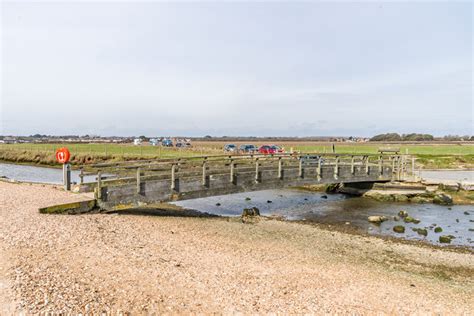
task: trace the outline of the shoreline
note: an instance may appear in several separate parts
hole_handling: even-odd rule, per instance
[[[160,313],[359,313],[408,313],[413,312],[452,313],[469,312],[474,309],[474,302],[468,299],[474,295],[474,265],[471,253],[402,243],[371,236],[354,235],[295,222],[259,219],[244,223],[236,219],[209,217],[182,217],[100,214],[90,214],[69,216],[40,214],[37,207],[86,199],[84,195],[65,192],[54,187],[35,184],[11,184],[0,181],[0,192],[6,199],[0,207],[0,223],[4,228],[0,237],[0,249],[6,253],[2,267],[8,268],[8,288],[17,300],[16,312],[35,313],[97,313],[101,312]]]

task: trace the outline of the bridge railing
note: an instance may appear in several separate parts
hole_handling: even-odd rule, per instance
[[[237,173],[255,174],[255,181],[259,181],[259,173],[268,170],[278,170],[278,177],[282,177],[284,170],[298,170],[298,175],[304,177],[305,170],[310,169],[316,170],[316,176],[320,176],[322,168],[332,167],[334,171],[334,176],[337,180],[339,167],[350,166],[352,174],[356,168],[363,169],[368,173],[370,168],[376,167],[382,172],[385,167],[390,167],[392,180],[402,180],[415,175],[415,161],[408,155],[378,155],[302,153],[295,154],[281,153],[272,155],[252,154],[205,156],[184,158],[147,160],[107,163],[89,165],[87,173],[82,167],[80,176],[82,185],[91,189],[109,186],[121,186],[136,183],[138,188],[144,182],[152,180],[169,180],[171,190],[177,178],[201,178],[203,185],[208,181],[209,177],[228,174],[229,181],[233,181]],[[86,183],[83,179],[88,176],[93,176],[94,181]]]

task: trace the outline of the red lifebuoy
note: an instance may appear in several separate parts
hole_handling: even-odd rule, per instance
[[[70,158],[70,153],[68,149],[64,147],[65,148],[61,148],[57,149],[56,154],[56,160],[59,162],[64,164],[68,162]]]

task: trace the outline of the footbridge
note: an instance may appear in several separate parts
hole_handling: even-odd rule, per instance
[[[81,192],[95,191],[96,206],[105,211],[112,211],[151,204],[233,193],[309,185],[324,184],[368,182],[384,182],[401,179],[407,167],[407,158],[402,155],[367,155],[301,153],[297,154],[251,155],[233,155],[183,158],[96,164],[81,168],[80,181],[76,188]],[[84,181],[91,177],[92,181]]]

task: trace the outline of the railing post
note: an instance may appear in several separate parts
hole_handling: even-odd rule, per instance
[[[382,156],[379,156],[378,163],[379,170],[379,174],[382,175],[383,173],[383,160]]]
[[[205,158],[202,165],[202,185],[205,186],[207,185],[207,177],[206,173],[207,169],[207,159]]]
[[[318,159],[317,173],[316,171],[317,175],[317,180],[320,181],[321,179],[321,171],[322,159],[320,156]]]
[[[137,168],[136,179],[136,186],[137,194],[140,194],[141,190],[141,172],[140,167]]]
[[[65,163],[64,165],[63,163],[63,183],[65,191],[70,191],[71,189],[71,166],[69,163]]]
[[[255,166],[255,182],[257,182],[258,183],[260,179],[259,174],[259,159],[257,158],[254,160],[256,161]]]
[[[175,182],[176,178],[174,177],[176,177],[175,172],[176,174],[176,165],[173,163],[171,167],[171,190],[175,190]]]
[[[336,156],[335,160],[334,173],[334,178],[336,179],[338,178],[339,170],[339,156]]]
[[[80,175],[79,173],[80,180],[80,184],[83,184],[84,182],[84,171],[82,166],[80,169]]]
[[[282,171],[282,157],[279,157],[278,160],[278,178],[281,179],[283,178]]]
[[[98,171],[97,176],[97,199],[99,199],[99,201],[102,197],[102,186],[101,175],[101,171]]]
[[[354,160],[354,156],[351,156],[351,174],[354,175],[355,171]]]
[[[394,180],[395,170],[395,157],[393,156],[391,157],[392,163],[392,180]]]
[[[303,178],[303,163],[302,158],[303,157],[299,156],[299,169],[298,176],[301,178]]]
[[[365,159],[365,170],[367,175],[369,175],[370,171],[369,166],[369,156],[366,156]]]
[[[230,182],[233,183],[234,183],[235,177],[234,173],[235,171],[235,166],[233,161],[231,158],[230,163]]]

